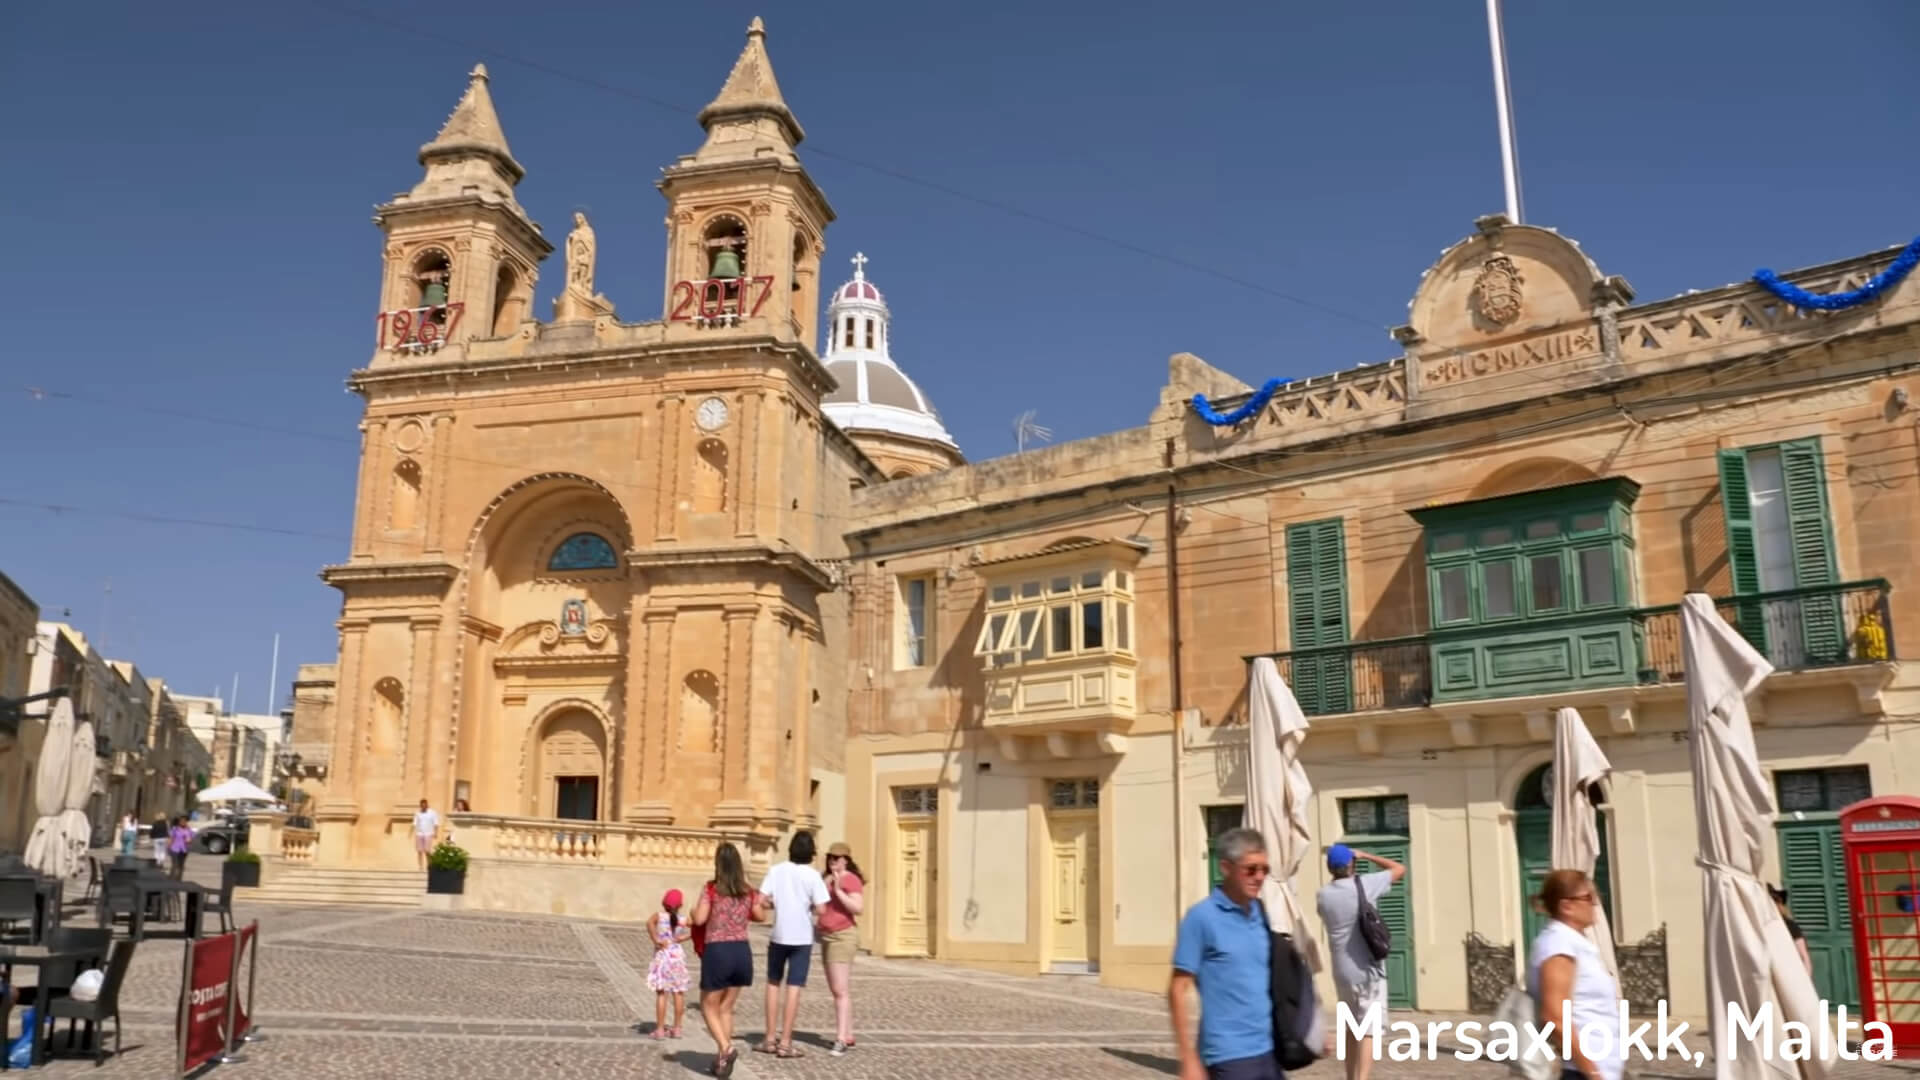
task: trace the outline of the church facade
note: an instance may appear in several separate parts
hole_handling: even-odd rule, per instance
[[[301,668],[294,737],[318,833],[288,840],[320,865],[409,867],[411,809],[429,798],[472,854],[467,905],[631,918],[654,885],[697,886],[723,837],[762,869],[794,827],[851,843],[869,878],[865,946],[1012,972],[1090,972],[1117,986],[1162,987],[1177,915],[1209,889],[1211,837],[1238,823],[1246,794],[1245,689],[1249,659],[1272,655],[1306,710],[1315,835],[1398,857],[1413,869],[1380,908],[1395,930],[1392,1003],[1408,1008],[1490,1010],[1510,983],[1534,928],[1524,899],[1546,868],[1551,717],[1576,708],[1614,764],[1603,795],[1601,885],[1633,998],[1705,1012],[1677,603],[1706,591],[1778,669],[1753,704],[1781,815],[1767,871],[1788,885],[1830,998],[1847,1001],[1855,973],[1834,810],[1920,783],[1920,687],[1898,658],[1914,635],[1920,435],[1907,395],[1919,362],[1920,281],[1890,279],[1869,302],[1829,312],[1802,308],[1750,282],[1648,303],[1555,231],[1487,217],[1422,274],[1392,359],[1259,389],[1183,353],[1142,426],[971,465],[895,356],[887,301],[857,255],[851,279],[821,295],[830,206],[799,163],[800,125],[779,93],[758,20],[719,97],[700,114],[707,141],[664,173],[670,270],[656,318],[627,323],[593,284],[597,240],[579,216],[563,246],[565,285],[549,320],[534,317],[533,284],[552,247],[514,198],[524,171],[508,149],[482,69],[422,159],[424,179],[379,211],[386,237],[379,348],[352,384],[368,401],[351,557],[324,573],[343,596],[338,663]],[[1816,294],[1855,289],[1889,271],[1885,250],[1783,275]],[[1296,884],[1311,893],[1325,872],[1310,858]]]

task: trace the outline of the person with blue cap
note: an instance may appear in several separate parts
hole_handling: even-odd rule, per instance
[[[1370,1011],[1377,1011],[1384,1030],[1388,985],[1384,955],[1376,956],[1361,925],[1363,912],[1374,912],[1374,904],[1405,876],[1406,867],[1399,862],[1336,843],[1326,849],[1327,866],[1333,880],[1317,893],[1317,910],[1325,930],[1336,993],[1357,1024],[1366,1024]],[[1367,1080],[1373,1059],[1370,1037],[1343,1051],[1348,1080]],[[1381,868],[1356,877],[1355,863],[1362,859]],[[1344,1033],[1346,1025],[1336,1022],[1336,1027]]]

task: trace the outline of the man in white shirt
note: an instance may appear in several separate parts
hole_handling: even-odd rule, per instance
[[[436,811],[430,809],[428,800],[422,798],[413,820],[413,828],[418,864],[421,869],[427,869],[428,852],[433,848],[440,824],[440,818]]]
[[[757,1050],[786,1058],[802,1056],[791,1041],[802,988],[806,985],[815,936],[815,923],[830,898],[820,873],[810,865],[816,853],[813,835],[804,829],[793,836],[789,848],[789,861],[772,867],[761,884],[760,893],[775,910],[768,956],[766,1004],[767,1032]],[[786,987],[784,1016],[776,1010],[782,985]]]

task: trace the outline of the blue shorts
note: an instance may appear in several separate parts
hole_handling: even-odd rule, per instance
[[[770,983],[777,984],[783,983],[796,988],[805,986],[808,978],[812,945],[786,945],[771,942],[768,952],[767,978]]]
[[[1272,1053],[1252,1057],[1218,1062],[1207,1066],[1208,1080],[1284,1080],[1284,1074]]]
[[[733,988],[751,987],[752,981],[752,963],[751,946],[747,940],[707,942],[701,959],[700,986],[701,991],[717,991]]]

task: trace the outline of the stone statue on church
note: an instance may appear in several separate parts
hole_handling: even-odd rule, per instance
[[[595,234],[584,213],[576,211],[574,215],[575,227],[566,239],[566,282],[562,293],[555,301],[555,321],[590,320],[598,315],[613,315],[613,305],[607,298],[594,292],[594,275],[597,256],[597,242]]]

